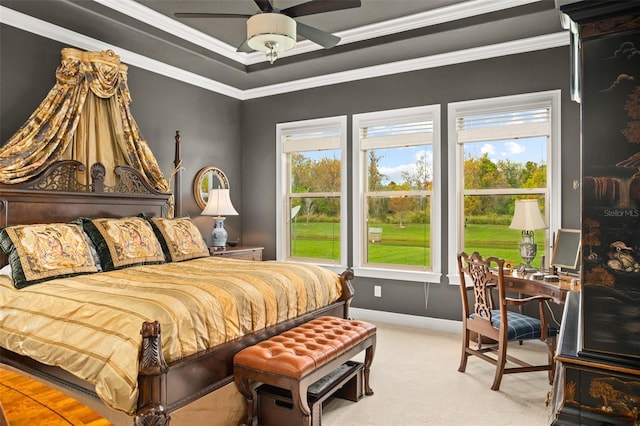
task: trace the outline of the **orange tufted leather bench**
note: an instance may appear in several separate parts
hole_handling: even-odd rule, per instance
[[[334,370],[359,353],[366,349],[363,371],[365,394],[370,395],[374,394],[369,384],[369,373],[375,350],[376,334],[376,326],[363,321],[324,316],[313,320],[239,351],[234,357],[234,375],[237,386],[247,401],[247,418],[246,425],[252,426],[255,413],[256,392],[250,385],[250,381],[263,383],[290,390],[293,404],[303,415],[303,424],[307,426],[311,424],[311,413],[307,399],[307,390],[310,385]]]

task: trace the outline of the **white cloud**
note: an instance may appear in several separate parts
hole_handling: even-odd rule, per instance
[[[493,156],[491,155],[495,154],[495,148],[493,145],[489,144],[484,144],[481,148],[480,150],[482,154],[488,154],[488,156]]]
[[[526,149],[526,147],[518,143],[513,141],[510,141],[505,143],[505,147],[507,148],[507,154],[518,154],[523,153]]]
[[[404,182],[404,179],[401,172],[406,172],[410,175],[416,175],[416,164],[406,164],[393,167],[380,167],[379,172],[384,175],[388,179],[383,182],[387,184],[393,182],[400,184]],[[428,170],[429,176],[433,177],[433,172],[432,168],[428,165]]]
[[[387,177],[388,181],[387,183],[394,182],[399,184],[399,183],[403,182],[402,173],[403,171],[407,171],[411,174],[415,173],[415,164],[403,164],[405,165],[400,165],[393,167],[385,167],[383,166],[379,168],[379,172]]]

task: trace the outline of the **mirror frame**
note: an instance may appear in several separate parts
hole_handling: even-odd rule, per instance
[[[223,171],[215,167],[209,166],[201,169],[197,174],[194,180],[193,191],[196,202],[200,209],[202,210],[206,207],[206,202],[203,195],[201,191],[202,184],[205,178],[209,175],[211,175],[211,178],[217,178],[220,184],[220,188],[225,189],[229,189],[229,182],[227,177]]]

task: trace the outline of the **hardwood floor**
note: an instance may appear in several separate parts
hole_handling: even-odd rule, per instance
[[[10,426],[35,426],[39,425],[54,426],[62,425],[85,426],[111,426],[109,422],[85,406],[61,393],[25,376],[0,368],[0,402]],[[0,426],[2,426],[2,420],[0,420]]]

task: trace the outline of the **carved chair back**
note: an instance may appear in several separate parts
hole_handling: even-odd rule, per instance
[[[461,284],[460,289],[461,293],[463,316],[463,321],[467,320],[473,315],[474,319],[483,320],[490,326],[492,319],[492,311],[498,309],[502,309],[502,303],[495,304],[493,290],[497,289],[499,300],[501,300],[504,294],[504,260],[494,257],[489,257],[485,259],[477,252],[468,255],[463,252],[458,255],[458,264],[460,275]],[[473,293],[473,300],[469,300],[468,295],[472,287]],[[492,274],[492,268],[496,270]]]

